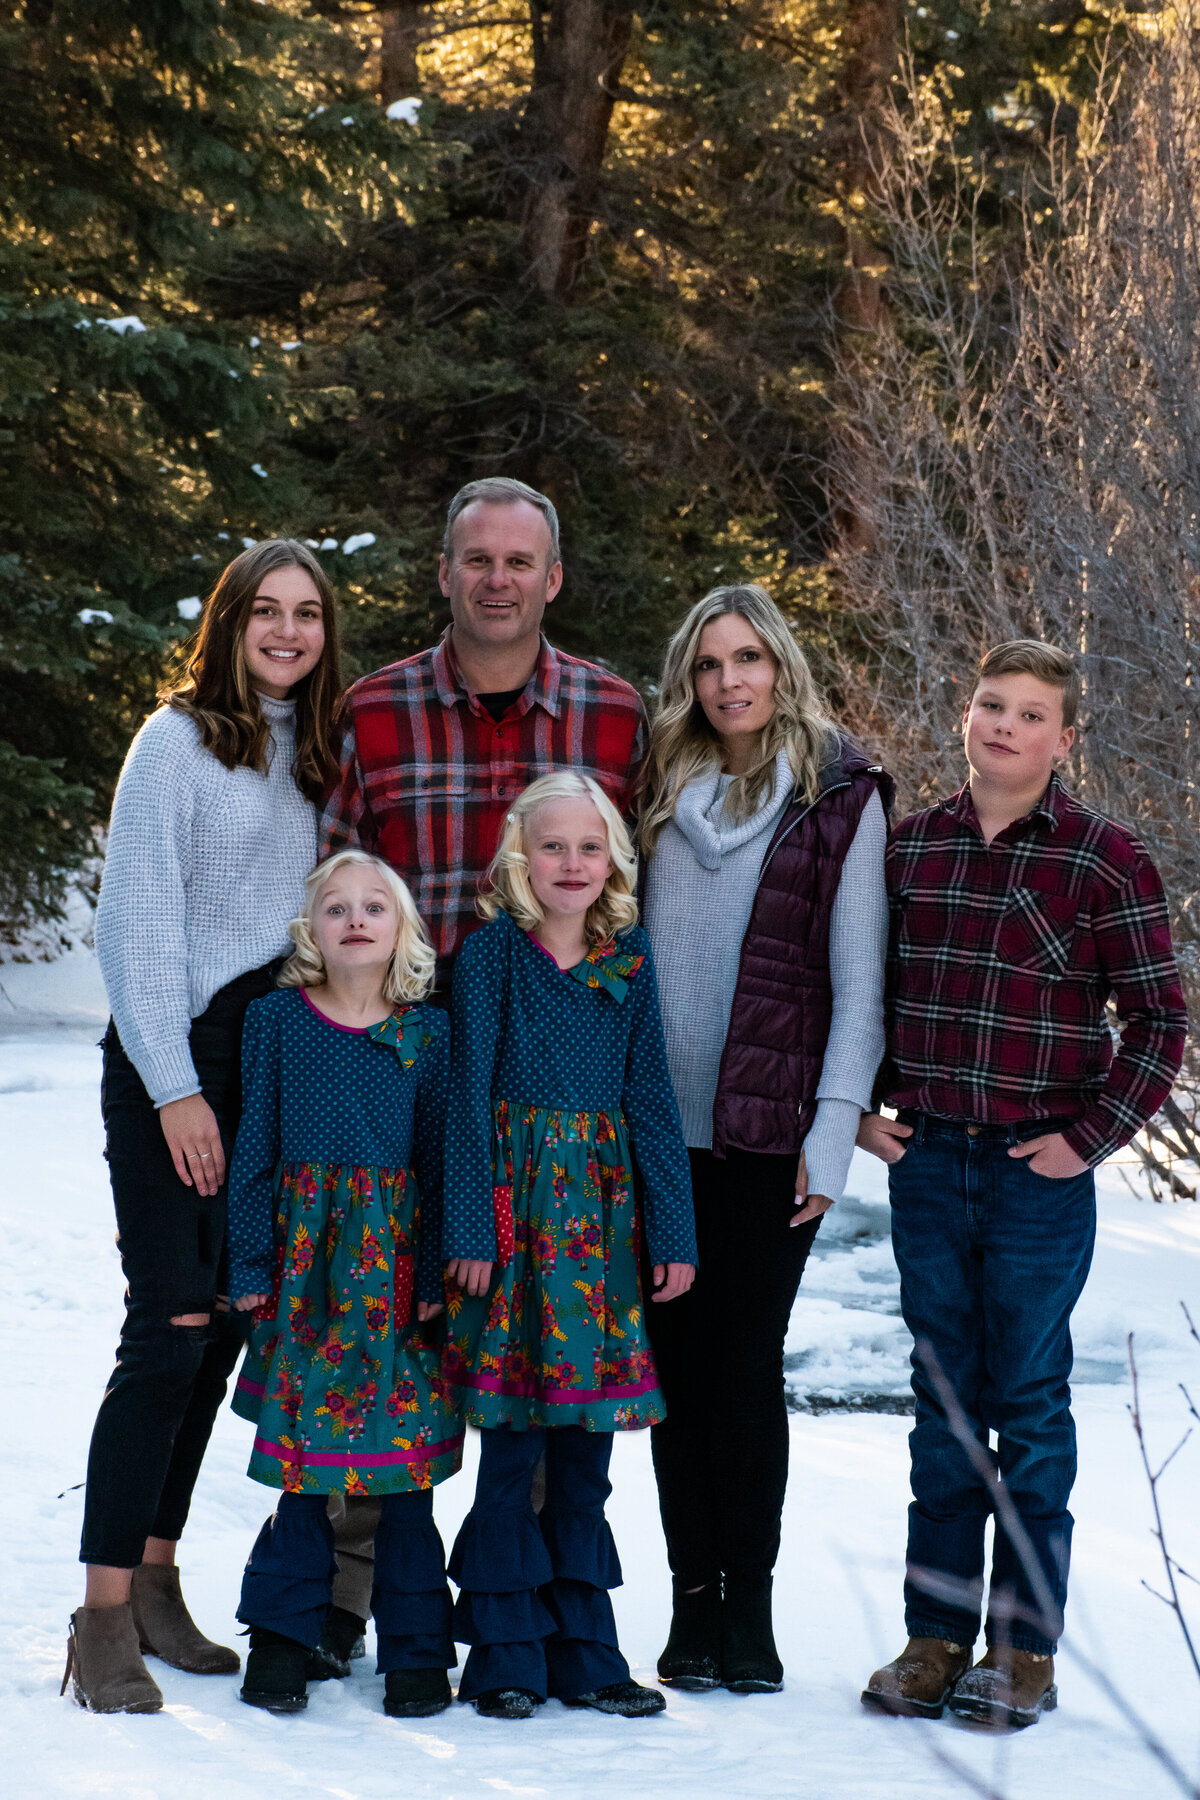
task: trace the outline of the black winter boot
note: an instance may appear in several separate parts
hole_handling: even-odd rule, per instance
[[[721,1685],[722,1600],[721,1582],[719,1576],[691,1593],[675,1578],[672,1585],[673,1599],[672,1619],[667,1643],[658,1660],[657,1668],[659,1681],[687,1690],[708,1690]]]
[[[388,1671],[385,1676],[384,1710],[388,1717],[400,1718],[433,1716],[449,1707],[453,1697],[445,1668],[429,1669]]]
[[[727,1689],[740,1693],[776,1692],[782,1688],[784,1671],[774,1642],[771,1611],[772,1577],[746,1580],[726,1575],[725,1579],[721,1626],[721,1681]]]
[[[287,1714],[299,1712],[307,1708],[306,1668],[309,1652],[307,1646],[265,1628],[252,1628],[249,1637],[250,1648],[240,1698],[246,1703],[274,1713]]]
[[[347,1678],[351,1674],[350,1662],[365,1655],[365,1620],[343,1608],[330,1605],[318,1644],[308,1652],[307,1677],[310,1681]]]

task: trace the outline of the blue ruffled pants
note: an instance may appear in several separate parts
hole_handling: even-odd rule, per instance
[[[381,1516],[375,1539],[375,1572],[371,1606],[378,1636],[378,1672],[454,1666],[457,1659],[450,1628],[452,1604],[446,1578],[443,1545],[433,1520],[432,1490],[386,1494],[381,1501]],[[336,1562],[326,1494],[282,1494],[276,1511],[263,1525],[245,1568],[237,1619],[252,1627],[267,1628],[311,1648],[318,1642],[332,1595]]]
[[[484,1430],[475,1500],[452,1550],[448,1571],[461,1589],[454,1611],[454,1637],[470,1646],[458,1697],[468,1701],[489,1690],[521,1687],[543,1698],[573,1699],[629,1677],[629,1668],[619,1649],[609,1590],[622,1584],[621,1566],[603,1508],[611,1489],[607,1474],[613,1436],[574,1426],[520,1431],[502,1428]],[[546,1459],[546,1500],[539,1520],[531,1503],[532,1476],[543,1453]]]

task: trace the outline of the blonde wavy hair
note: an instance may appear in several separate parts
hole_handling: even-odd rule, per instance
[[[753,815],[767,795],[779,750],[786,750],[798,795],[810,804],[818,796],[820,772],[836,751],[839,733],[826,712],[810,667],[781,612],[764,588],[751,584],[715,588],[694,605],[669,641],[665,652],[658,707],[651,728],[649,751],[643,775],[638,837],[643,854],[651,853],[664,826],[673,816],[681,790],[698,776],[721,767],[721,744],[696,696],[694,670],[701,635],[707,625],[728,614],[742,617],[766,647],[775,664],[774,714],[764,730],[753,766],[730,783],[724,812],[737,824]]]
[[[477,910],[485,920],[492,920],[503,910],[523,929],[533,931],[545,915],[530,885],[526,838],[527,826],[541,808],[555,800],[586,800],[594,804],[606,827],[611,868],[601,894],[586,912],[585,934],[591,944],[600,945],[636,923],[638,910],[634,894],[636,883],[636,855],[630,835],[613,802],[595,780],[574,770],[558,770],[537,779],[522,792],[507,815],[504,828],[477,904]]]
[[[436,955],[406,883],[384,860],[357,849],[346,849],[319,864],[306,879],[304,911],[288,927],[295,949],[278,976],[279,987],[320,986],[327,980],[327,971],[313,933],[313,920],[322,890],[335,875],[350,866],[372,869],[395,900],[398,918],[396,937],[383,981],[383,996],[391,1003],[418,1003],[427,997],[433,986]]]

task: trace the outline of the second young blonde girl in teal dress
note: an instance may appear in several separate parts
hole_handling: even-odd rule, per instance
[[[668,1303],[691,1284],[696,1256],[689,1168],[667,1067],[649,941],[635,922],[633,849],[619,816],[597,783],[572,771],[532,783],[510,813],[481,909],[491,921],[467,940],[456,961],[443,1247],[464,1300],[451,1304],[445,1370],[483,1434],[477,1496],[451,1555],[450,1572],[461,1588],[454,1631],[470,1648],[458,1696],[487,1716],[527,1718],[546,1697],[629,1716],[661,1710],[662,1695],[634,1684],[618,1647],[609,1591],[622,1577],[604,1510],[613,1432],[647,1427],[663,1417],[662,1399],[645,1333],[641,1265],[644,1228],[655,1304]],[[531,1505],[532,1474],[544,1454],[547,1498],[539,1518]]]

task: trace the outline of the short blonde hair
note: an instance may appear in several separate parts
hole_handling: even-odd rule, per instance
[[[278,977],[279,987],[323,986],[328,975],[313,933],[312,922],[321,891],[336,874],[349,867],[371,868],[395,901],[398,917],[396,937],[383,982],[384,997],[391,1003],[418,1003],[427,997],[433,986],[436,956],[407,884],[385,861],[359,849],[346,849],[319,863],[306,879],[304,912],[288,926],[295,948]]]
[[[1038,639],[1018,639],[1007,641],[985,652],[980,663],[975,689],[986,679],[1012,674],[1027,674],[1059,690],[1062,706],[1062,721],[1064,729],[1074,726],[1081,698],[1081,677],[1077,666],[1070,654],[1057,646]]]
[[[533,930],[545,916],[531,888],[525,842],[526,823],[548,802],[567,799],[591,801],[599,812],[607,832],[610,868],[603,890],[587,912],[584,932],[591,943],[602,944],[637,922],[636,883],[636,857],[630,835],[613,802],[597,782],[575,770],[557,770],[534,781],[521,793],[506,817],[504,828],[477,904],[480,915],[489,922],[504,910],[522,929]]]

